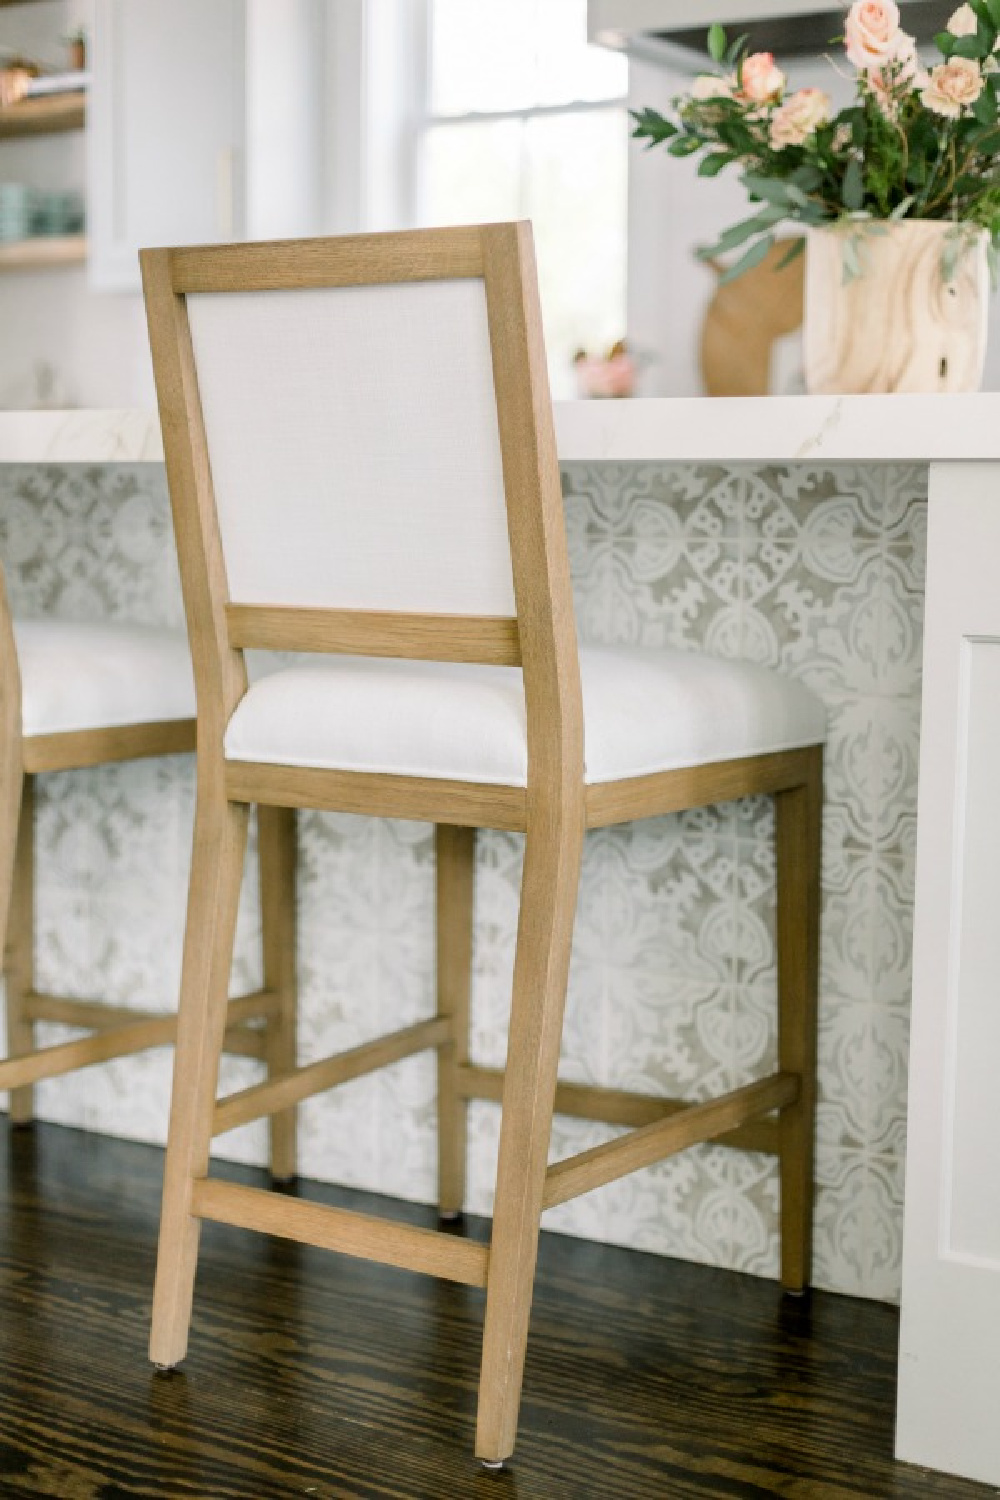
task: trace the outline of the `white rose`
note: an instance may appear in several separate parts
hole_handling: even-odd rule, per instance
[[[774,113],[771,123],[771,143],[774,149],[779,150],[789,146],[800,146],[822,124],[829,120],[831,113],[831,100],[825,92],[817,88],[803,88],[788,98]]]
[[[704,74],[697,76],[690,91],[690,97],[697,101],[705,101],[720,98],[732,97],[734,90],[734,84],[732,80],[718,75],[708,74]]]
[[[965,3],[958,7],[947,22],[947,29],[952,35],[959,37],[976,34],[978,27],[977,17],[969,4]]]

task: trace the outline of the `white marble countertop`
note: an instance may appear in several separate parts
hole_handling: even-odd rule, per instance
[[[668,398],[556,403],[555,416],[559,457],[566,462],[694,461],[749,462],[1000,460],[1000,392],[965,395],[737,398]],[[126,463],[163,461],[158,417],[148,410],[76,410],[60,411],[0,411],[0,463]]]

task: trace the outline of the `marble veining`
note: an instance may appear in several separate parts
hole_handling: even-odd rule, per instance
[[[717,462],[899,462],[1000,459],[1000,395],[992,393],[948,395],[773,397],[766,400],[741,399],[663,398],[555,403],[557,450],[562,462],[702,462],[708,454]],[[39,463],[161,462],[163,454],[158,418],[151,410],[70,410],[66,411],[0,411],[0,463]]]

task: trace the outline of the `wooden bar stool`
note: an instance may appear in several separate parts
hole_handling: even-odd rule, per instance
[[[11,1122],[24,1125],[33,1117],[33,1084],[98,1063],[174,1042],[177,1016],[38,992],[34,980],[34,777],[38,774],[195,750],[194,692],[189,650],[184,633],[121,624],[43,620],[12,620],[0,574],[0,941],[3,945],[8,1057],[0,1060],[0,1088],[9,1089]],[[234,1001],[227,1012],[226,1050],[288,1064],[283,1047],[294,1026],[280,1024],[279,995],[266,984],[264,991]],[[36,1022],[59,1022],[91,1033],[83,1038],[41,1048],[34,1043]],[[294,1172],[293,1120],[285,1115],[276,1168],[286,1177]],[[280,919],[282,907],[271,903],[270,920]],[[270,847],[262,853],[262,868],[270,868]]]
[[[801,685],[756,665],[667,650],[577,649],[557,462],[529,225],[509,224],[298,242],[144,251],[142,265],[170,488],[195,667],[199,717],[196,827],[151,1342],[152,1361],[171,1368],[186,1354],[201,1221],[221,1221],[486,1288],[476,1454],[499,1464],[513,1451],[541,1211],[695,1143],[720,1137],[781,1156],[783,1284],[795,1292],[807,1285],[810,1257],[823,706]],[[584,830],[757,793],[773,794],[777,807],[780,1054],[778,1071],[716,1099],[695,1103],[557,1085],[557,1064]],[[217,1070],[250,805],[282,823],[287,890],[292,888],[292,811],[302,805],[437,824],[438,1011],[434,1017],[217,1102]],[[440,1211],[462,1209],[467,1100],[501,1099],[502,1125],[490,1246],[219,1180],[208,1173],[211,1136],[429,1047],[439,1056]],[[525,851],[506,1070],[471,1067],[467,1051],[475,828],[523,831]],[[637,1128],[572,1160],[546,1165],[553,1108]],[[250,647],[301,653],[299,660],[249,685],[243,656]]]

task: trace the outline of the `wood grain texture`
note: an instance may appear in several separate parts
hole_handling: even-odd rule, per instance
[[[661,1160],[696,1143],[707,1141],[736,1128],[751,1118],[793,1104],[799,1096],[799,1080],[794,1074],[772,1075],[724,1095],[693,1105],[631,1131],[628,1135],[610,1141],[548,1167],[543,1204],[547,1209]]]
[[[196,747],[196,725],[194,719],[184,719],[26,737],[23,742],[25,770],[31,773],[75,769],[132,759],[193,752]]]
[[[447,1033],[447,1026],[439,1017],[421,1022],[329,1058],[320,1060],[227,1096],[216,1105],[212,1134],[220,1134],[252,1120],[284,1110],[310,1097],[439,1045]]]
[[[154,1148],[47,1125],[14,1131],[0,1115],[0,1492],[16,1497],[227,1500],[542,1500],[990,1500],[994,1488],[892,1462],[898,1313],[890,1306],[822,1292],[791,1300],[770,1280],[542,1233],[516,1459],[500,1477],[484,1473],[469,1458],[477,1385],[482,1293],[354,1259],[205,1224],[197,1300],[210,1315],[196,1320],[184,1373],[154,1375],[141,1357],[155,1252],[163,1153]],[[433,1228],[437,1210],[303,1182],[301,1196]],[[268,1173],[227,1164],[219,1169],[245,1185],[264,1185]],[[469,1218],[464,1231],[482,1244],[489,1223]]]
[[[22,688],[14,633],[3,574],[0,569],[0,950],[5,980],[5,1026],[7,1055],[29,1052],[34,1044],[34,1026],[24,1004],[33,981],[33,780],[24,775],[21,726]],[[10,1101],[11,1119],[22,1124],[33,1116],[33,1092],[28,1086],[13,1090]]]
[[[161,1228],[150,1337],[150,1358],[156,1366],[171,1367],[181,1361],[186,1350],[201,1223],[191,1210],[193,1182],[207,1173],[238,906],[247,841],[248,809],[220,797],[212,760],[206,757],[208,774],[199,779],[184,947],[167,1151],[165,1160]]]
[[[778,794],[775,799],[777,885],[778,1065],[800,1079],[799,1095],[781,1115],[779,1122],[781,1192],[781,1279],[786,1289],[798,1292],[810,1284],[812,1257],[819,969],[819,919],[821,895],[821,863],[823,750],[817,746],[810,754],[809,776],[802,786]]]
[[[39,1011],[66,1024],[92,1028],[95,1035],[67,1042],[29,1050],[25,1055],[10,1056],[0,1061],[0,1088],[18,1090],[47,1078],[53,1078],[119,1057],[128,1056],[174,1042],[177,1029],[177,1016],[173,1013],[139,1015],[125,1007],[105,1007],[96,1002],[57,1001],[48,1005],[44,996],[32,995],[33,1005],[22,1007],[26,1020],[37,1019]],[[233,1052],[257,1057],[263,1051],[261,1035],[226,1032],[234,1037]],[[226,1017],[226,1026],[234,1026],[248,1017],[261,1014],[255,998],[249,1003],[234,1001]]]
[[[772,794],[785,788],[801,785],[810,775],[812,746],[804,750],[794,750],[696,766],[613,782],[588,785],[586,792],[588,829],[734,800],[747,795]]]
[[[952,278],[945,282],[941,258],[954,227],[949,221],[904,220],[865,227],[854,224],[807,231],[804,346],[806,387],[810,394],[905,392],[945,393],[978,390],[982,382],[986,350],[990,281],[987,254],[988,233],[983,229],[957,261]],[[845,279],[844,262],[846,236],[851,236],[863,274]]]
[[[335,771],[229,760],[225,764],[226,794],[234,801],[303,808],[308,807],[373,816],[395,817],[429,822],[520,831],[526,826],[526,788],[413,777]]]
[[[446,1038],[439,1044],[437,1058],[438,1191],[439,1211],[446,1217],[460,1214],[464,1206],[467,1158],[467,1095],[460,1081],[468,1064],[474,915],[475,830],[438,825],[435,831],[436,871],[436,954],[437,1014],[446,1024]]]
[[[716,288],[703,319],[700,342],[700,365],[705,394],[714,397],[760,396],[775,393],[772,381],[774,342],[796,331],[803,322],[804,257],[800,254],[780,270],[781,263],[801,237],[782,237],[771,247],[760,264]],[[710,268],[719,275],[727,268],[713,260]]]
[[[235,1226],[275,1234],[302,1243],[477,1287],[484,1286],[489,1253],[484,1246],[441,1232],[389,1222],[382,1218],[304,1202],[270,1192],[208,1177],[194,1182],[191,1210],[199,1216]]]
[[[33,269],[58,268],[69,265],[85,264],[87,257],[87,240],[83,234],[60,236],[40,236],[21,241],[0,243],[0,272]]]
[[[26,99],[0,109],[0,140],[26,136],[65,132],[82,129],[86,121],[86,95],[82,91],[60,95]]]
[[[514,618],[246,605],[228,603],[225,612],[232,647],[289,651],[361,654],[365,656],[519,666],[521,659],[517,622]]]
[[[483,271],[481,232],[479,226],[457,226],[433,231],[397,232],[390,237],[381,234],[215,246],[178,247],[166,252],[142,252],[139,256],[164,253],[169,256],[170,284],[176,294],[237,291],[297,290],[311,287],[369,285],[431,279],[478,277]]]
[[[585,824],[582,697],[563,509],[530,225],[516,223],[483,231],[484,273],[515,594],[522,649],[528,744],[527,818],[503,1098],[476,1435],[476,1456],[492,1462],[506,1459],[513,1450],[519,1407]]]
[[[638,1128],[667,1118],[691,1107],[691,1101],[587,1085],[559,1082],[555,1091],[554,1113],[629,1128]],[[759,1151],[776,1155],[779,1150],[778,1123],[771,1119],[758,1119],[713,1136],[713,1144],[748,1151]],[[502,1098],[504,1075],[502,1070],[467,1065],[458,1069],[457,1086],[462,1097],[500,1102]]]
[[[297,852],[295,812],[290,809],[261,806],[257,810],[261,942],[264,986],[274,997],[275,1005],[265,1032],[268,1079],[292,1072],[297,1066]],[[293,1106],[269,1115],[269,1148],[272,1176],[278,1181],[293,1179],[297,1169],[297,1112]]]

